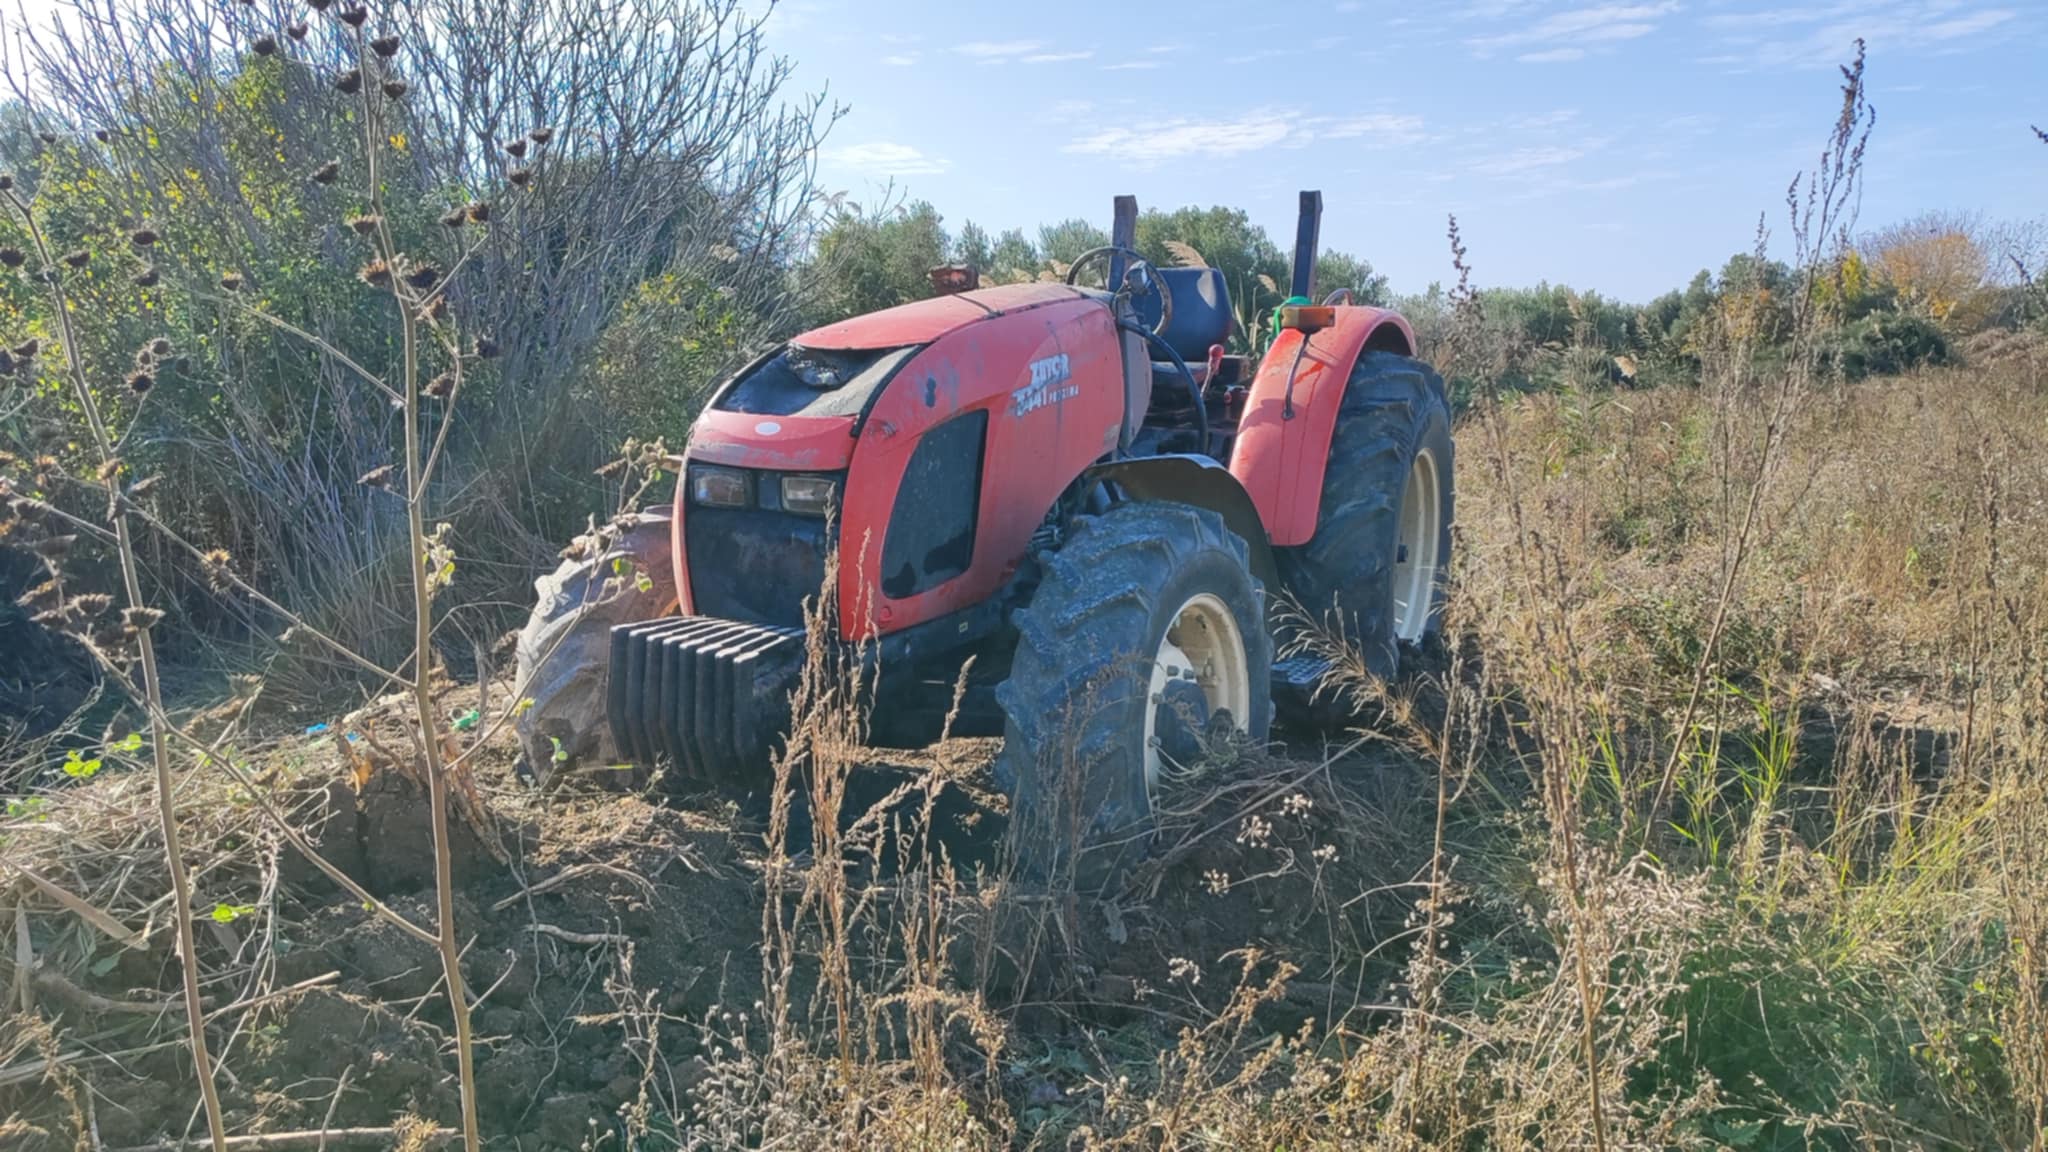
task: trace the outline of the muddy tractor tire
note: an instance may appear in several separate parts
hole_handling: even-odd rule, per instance
[[[1331,636],[1340,636],[1363,656],[1367,669],[1378,679],[1392,681],[1400,672],[1402,648],[1418,646],[1438,629],[1452,544],[1453,466],[1449,408],[1442,380],[1427,364],[1387,351],[1361,354],[1348,383],[1327,459],[1317,529],[1305,545],[1276,549],[1276,563],[1284,589],[1304,615]]]
[[[1006,719],[1004,745],[994,767],[995,782],[1012,798],[1011,842],[1018,871],[1039,880],[1064,877],[1084,886],[1116,874],[1143,855],[1160,787],[1201,760],[1203,748],[1237,730],[1237,738],[1263,744],[1271,724],[1271,649],[1263,587],[1250,571],[1248,546],[1212,511],[1174,502],[1146,501],[1117,505],[1101,515],[1078,517],[1062,546],[1043,561],[1044,575],[1028,606],[1014,613],[1017,646],[1009,677],[995,692]]]
[[[555,571],[536,580],[537,602],[516,644],[517,675],[530,704],[515,722],[525,762],[542,785],[569,769],[607,766],[622,760],[607,722],[606,693],[611,628],[673,613],[677,600],[671,549],[671,513],[666,507],[625,516],[586,540],[585,554],[566,559]]]

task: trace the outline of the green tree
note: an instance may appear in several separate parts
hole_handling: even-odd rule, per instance
[[[1088,250],[1108,244],[1109,238],[1105,231],[1084,219],[1071,218],[1051,225],[1042,226],[1039,231],[1038,254],[1044,261],[1068,265]]]
[[[917,201],[877,218],[846,210],[836,217],[820,237],[816,260],[810,272],[824,317],[838,318],[882,309],[931,296],[930,269],[945,262],[952,247],[937,210],[927,202]]]
[[[1369,260],[1340,251],[1325,250],[1318,259],[1316,281],[1318,294],[1325,296],[1341,288],[1350,289],[1355,304],[1385,307],[1391,298],[1388,277],[1375,271]]]

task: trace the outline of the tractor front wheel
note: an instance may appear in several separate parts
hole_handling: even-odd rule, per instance
[[[1020,870],[1034,877],[1111,875],[1140,854],[1163,787],[1201,764],[1205,744],[1230,736],[1262,743],[1270,729],[1272,641],[1265,624],[1264,589],[1249,570],[1249,548],[1214,512],[1179,503],[1145,501],[1117,505],[1101,515],[1076,518],[1062,547],[1045,559],[1043,577],[1029,605],[1016,612],[1017,647],[1009,678],[995,693],[1006,717],[1004,746],[995,766],[996,781],[1012,798],[1012,843]]]

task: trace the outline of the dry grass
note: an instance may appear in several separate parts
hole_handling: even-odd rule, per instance
[[[1713,497],[1763,411],[1701,391],[1523,396],[1462,426],[1460,560],[1448,649],[1427,680],[1375,696],[1370,727],[1326,752],[1244,756],[1176,796],[1159,860],[1106,901],[1040,891],[948,856],[937,813],[977,769],[950,744],[921,759],[884,806],[863,817],[849,782],[864,763],[861,677],[818,654],[788,770],[806,818],[701,876],[727,908],[760,907],[760,970],[707,1012],[677,1007],[648,948],[701,948],[686,910],[667,939],[634,928],[637,904],[685,878],[604,845],[645,836],[650,811],[635,798],[580,797],[554,817],[498,793],[507,819],[554,821],[516,865],[538,872],[600,862],[548,896],[521,896],[527,915],[569,933],[543,950],[535,1003],[579,1005],[552,1027],[628,1053],[637,1072],[616,1116],[639,1146],[1513,1148],[1595,1143],[1594,1100],[1607,1147],[2036,1147],[2048,1082],[2042,999],[2048,880],[2044,673],[2033,649],[2048,585],[2048,466],[2027,440],[2048,418],[2048,399],[2018,369],[1951,370],[1810,393],[1790,427],[1696,722],[1676,731],[1722,577],[1728,506]],[[148,1022],[84,1012],[65,990],[161,1003],[162,944],[94,972],[120,945],[48,893],[17,886],[15,900],[45,974],[9,1046],[10,1106],[58,1137],[123,1065],[165,1070]],[[148,931],[160,880],[125,863],[149,859],[146,782],[113,770],[9,820],[5,854],[136,932]],[[209,772],[183,785],[199,902],[253,905],[230,927],[237,942],[303,933],[297,886],[249,805]],[[202,935],[209,1001],[218,1007],[290,984],[295,972]],[[251,1089],[266,1076],[261,1013],[226,1012],[216,1026]],[[330,751],[314,743],[252,755],[282,800]],[[1649,806],[1674,743],[1682,770],[1668,811]],[[34,1065],[118,1024],[98,1057]],[[504,903],[489,878],[470,881],[477,904]],[[229,1108],[241,1118],[262,1094],[235,1090]]]

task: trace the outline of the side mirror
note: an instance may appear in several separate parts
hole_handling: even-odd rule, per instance
[[[950,295],[975,290],[980,287],[978,269],[966,264],[939,265],[928,270],[928,277],[935,292],[939,295]]]

